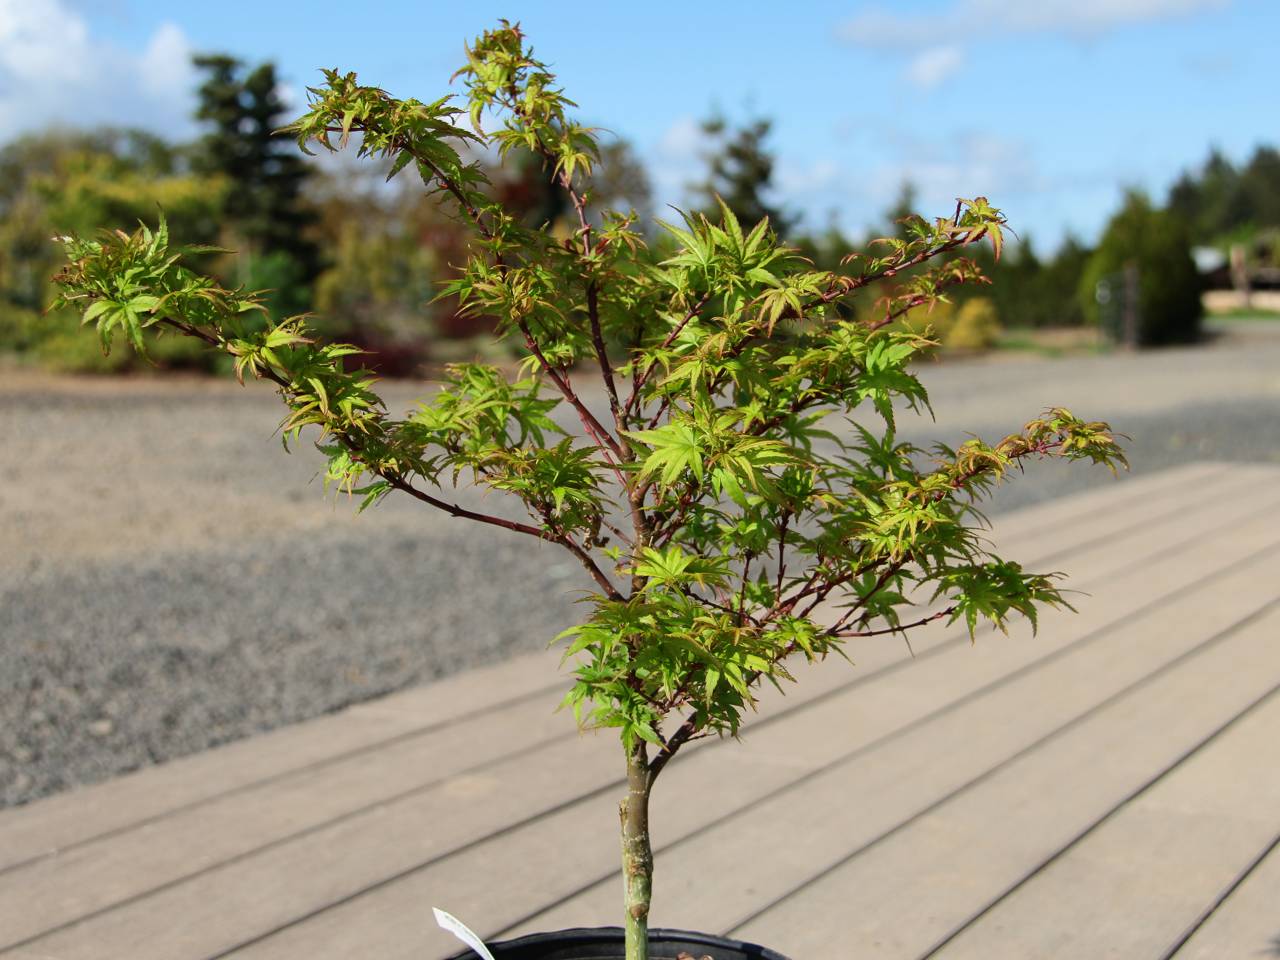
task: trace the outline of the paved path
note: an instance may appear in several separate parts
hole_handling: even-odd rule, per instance
[[[1280,956],[1280,770],[1275,751],[1280,705],[1280,467],[1194,464],[1002,516],[994,537],[1007,554],[1071,573],[1080,613],[1045,616],[1039,634],[982,635],[976,644],[946,629],[918,638],[914,660],[898,643],[864,641],[853,669],[835,662],[808,671],[788,697],[767,696],[740,743],[697,743],[663,775],[653,819],[657,849],[656,922],[762,941],[799,960],[862,958],[1219,958]],[[0,959],[51,960],[267,960],[444,957],[454,946],[430,922],[430,906],[445,907],[491,938],[541,929],[614,922],[618,908],[614,799],[621,788],[612,736],[580,736],[551,708],[562,688],[552,657],[526,656],[0,814]]]

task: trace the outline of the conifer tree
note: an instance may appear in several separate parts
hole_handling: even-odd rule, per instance
[[[310,305],[310,289],[322,266],[318,248],[309,235],[317,217],[303,195],[312,171],[287,139],[275,134],[288,121],[274,64],[266,62],[246,72],[241,60],[222,54],[196,56],[194,63],[206,76],[198,91],[197,118],[210,128],[196,148],[193,164],[199,172],[221,175],[230,183],[223,210],[233,234],[225,241],[243,255],[244,281],[272,281],[250,284],[277,287],[278,313],[302,311]]]
[[[773,230],[779,237],[787,237],[795,225],[795,218],[768,198],[773,188],[775,159],[767,144],[772,128],[772,121],[766,118],[756,118],[735,129],[723,116],[717,114],[704,121],[700,128],[713,144],[707,156],[708,176],[697,188],[703,199],[702,205],[710,216],[718,217],[718,197],[742,224],[756,224],[767,217]]]

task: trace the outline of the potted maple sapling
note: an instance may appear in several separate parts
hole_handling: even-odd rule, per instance
[[[492,365],[452,366],[440,389],[401,419],[389,414],[368,371],[350,368],[356,349],[315,339],[302,316],[272,322],[255,293],[227,289],[185,267],[165,228],[64,240],[70,261],[59,276],[62,303],[79,305],[108,349],[117,330],[142,354],[151,335],[188,335],[232,356],[237,374],[272,381],[289,411],[283,430],[290,441],[314,427],[331,482],[360,497],[361,510],[392,494],[417,498],[424,507],[556,545],[573,555],[591,591],[588,615],[561,636],[575,676],[566,700],[584,725],[617,728],[628,787],[621,800],[622,930],[543,936],[491,946],[496,957],[670,957],[680,951],[721,958],[776,955],[713,938],[649,931],[653,868],[648,818],[650,794],[666,766],[693,740],[736,734],[759,686],[787,681],[792,660],[822,660],[854,637],[909,633],[934,623],[995,624],[1064,603],[1053,579],[988,553],[974,501],[1028,457],[1056,457],[1115,466],[1124,459],[1107,426],[1052,409],[995,444],[973,439],[922,467],[919,451],[894,439],[895,405],[920,410],[928,399],[910,364],[931,342],[894,322],[980,276],[963,249],[987,241],[999,255],[1005,218],[983,198],[960,200],[948,217],[907,219],[905,235],[848,260],[846,273],[822,272],[779,243],[767,222],[741,225],[723,205],[717,222],[697,214],[663,224],[672,253],[653,255],[629,214],[590,215],[585,186],[598,155],[594,133],[568,117],[569,101],[514,27],[504,22],[466,49],[465,102],[400,100],[334,70],[310,94],[310,110],[288,128],[300,143],[390,159],[392,177],[409,167],[475,235],[466,261],[446,288],[472,314],[488,316],[525,351],[521,374],[510,380]],[[572,232],[530,228],[492,198],[473,147],[533,150],[576,211]],[[529,516],[518,522],[453,503],[443,488],[462,479],[516,498]],[[867,320],[836,309],[873,284],[886,291]],[[598,402],[588,403],[580,388],[585,376],[599,378]],[[556,409],[581,427],[567,434],[551,415]]]

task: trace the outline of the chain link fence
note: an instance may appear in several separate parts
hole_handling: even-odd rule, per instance
[[[1096,284],[1095,297],[1099,307],[1099,321],[1103,334],[1113,343],[1132,348],[1137,346],[1141,320],[1139,270],[1136,264],[1130,264],[1120,271],[1104,275]]]

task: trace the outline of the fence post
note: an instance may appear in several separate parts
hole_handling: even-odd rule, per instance
[[[1129,349],[1136,349],[1139,341],[1139,298],[1140,294],[1139,277],[1139,268],[1135,262],[1131,261],[1125,264],[1123,271],[1122,321],[1121,334],[1123,345]]]
[[[1239,296],[1239,306],[1243,309],[1249,309],[1251,305],[1251,293],[1245,246],[1241,244],[1233,244],[1230,248],[1230,273],[1233,287]]]

